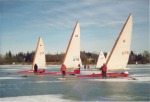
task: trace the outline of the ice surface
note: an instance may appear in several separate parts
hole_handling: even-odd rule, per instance
[[[29,65],[25,66],[17,65],[18,66],[12,65],[6,65],[4,66],[0,66],[0,102],[75,102],[80,101],[84,102],[89,101],[95,101],[93,102],[100,101],[138,101],[136,100],[143,101],[149,101],[149,92],[150,74],[150,70],[148,65],[144,66],[140,65],[135,65],[127,66],[130,68],[129,72],[131,77],[132,77],[138,80],[131,80],[131,78],[109,78],[105,79],[95,78],[73,78],[66,80],[58,80],[58,78],[62,76],[60,75],[50,75],[36,76],[32,73],[27,74],[28,77],[21,77],[26,74],[19,74],[15,72],[26,69],[30,69],[32,67]],[[56,71],[60,69],[60,66],[47,66],[48,70],[47,71]]]
[[[106,81],[111,82],[140,82],[144,83],[142,82],[150,83],[150,77],[134,77],[133,79],[131,78],[114,78],[100,79],[89,79],[87,80],[94,81],[105,81],[108,82]]]

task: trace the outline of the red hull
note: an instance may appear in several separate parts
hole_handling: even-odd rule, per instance
[[[38,70],[38,75],[51,75],[49,74],[55,75],[59,75],[63,74],[59,71],[45,72],[45,70],[41,69],[42,70]],[[23,74],[26,73],[34,73],[34,70],[25,70],[23,71],[18,71],[17,73]],[[66,74],[76,74],[73,72],[66,72]]]
[[[60,75],[63,74],[59,71],[45,72],[45,70],[41,69],[42,70],[38,70],[38,75]],[[130,74],[122,73],[107,73],[107,77],[128,77],[129,75]],[[89,75],[79,75],[76,77],[80,78],[84,78],[97,77],[102,77],[102,74],[93,74]],[[24,74],[25,73],[32,73],[35,71],[33,70],[26,70],[17,72],[18,73]],[[79,72],[77,71],[72,72],[74,71],[70,72],[66,72],[66,74],[71,75],[79,74]]]
[[[128,77],[129,75],[125,73],[107,73],[107,77]],[[92,74],[90,75],[79,75],[76,77],[82,78],[95,77],[102,77],[102,74]]]
[[[58,71],[54,72],[52,72],[54,71],[50,72],[38,73],[38,75],[61,75],[62,73],[60,71],[56,72]],[[74,75],[74,72],[66,72],[66,74],[70,75]]]
[[[33,70],[25,70],[21,71],[16,72],[18,73],[33,73],[35,71]],[[39,71],[38,69],[38,73],[45,72],[45,70],[44,69],[40,69]]]

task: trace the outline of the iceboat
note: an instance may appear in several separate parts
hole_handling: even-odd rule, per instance
[[[95,68],[91,68],[90,70],[86,69],[87,70],[81,70],[80,74],[83,75],[96,74],[100,74],[100,69],[103,64],[106,63],[106,59],[102,50],[101,52],[100,50],[99,54],[96,66]],[[108,55],[108,54],[107,53],[107,55]]]
[[[127,70],[130,68],[126,68],[128,62],[130,51],[131,40],[132,30],[132,15],[130,14],[125,23],[115,43],[111,51],[109,56],[108,57],[106,61],[107,71],[107,76],[110,77],[127,77],[129,74]],[[98,77],[102,76],[101,74],[97,74],[93,73],[94,74],[85,75],[81,75],[77,77]],[[119,71],[120,71],[120,73],[116,72]]]
[[[106,63],[107,60],[110,54],[109,51],[107,54],[105,59],[105,57],[103,52],[101,51],[100,51],[98,59],[96,66],[97,70],[98,69],[102,67],[104,63]]]
[[[34,65],[37,64],[38,68],[38,73],[42,73],[45,72],[46,65],[45,54],[44,46],[43,41],[41,37],[39,37],[38,42],[36,47],[36,51],[35,52],[33,61],[31,70],[27,70],[17,72],[19,73],[25,73],[29,72],[33,73],[34,71]]]
[[[100,51],[98,59],[96,66],[96,68],[99,68],[97,69],[101,68],[101,67],[106,61],[106,59],[103,52],[101,51]]]
[[[42,72],[43,71],[44,72],[45,67],[46,69],[46,65],[45,52],[44,45],[41,37],[39,37],[38,43],[36,49],[36,50],[33,61],[32,66],[32,70],[34,70],[34,65],[37,64],[38,68],[38,72]]]
[[[82,64],[80,56],[80,27],[79,22],[76,22],[76,24],[72,34],[68,45],[66,50],[63,62],[63,64],[66,66],[68,74],[69,72],[74,70],[75,73],[77,74],[79,70],[77,70],[75,69],[77,69],[79,64],[80,64],[81,67],[82,65]]]

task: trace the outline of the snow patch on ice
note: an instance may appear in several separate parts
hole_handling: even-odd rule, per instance
[[[24,102],[76,102],[68,99],[63,99],[63,95],[36,95],[34,96],[24,96],[12,97],[0,98],[0,102],[21,102],[19,101]]]
[[[22,79],[24,78],[18,77],[0,77],[0,80],[13,79]]]

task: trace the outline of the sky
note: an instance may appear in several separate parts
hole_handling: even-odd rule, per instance
[[[150,41],[149,40],[150,36],[149,29],[149,0],[0,0],[0,54],[4,55],[4,54],[10,50],[14,54],[21,52],[34,51],[36,47],[39,36],[41,36],[43,40],[45,48],[46,53],[56,54],[57,53],[61,53],[65,52],[72,33],[77,20],[80,24],[81,40],[81,51],[100,53],[98,52],[101,50],[105,52],[110,52],[129,14],[131,13],[133,17],[133,28],[131,46],[131,51],[138,53],[142,53],[146,50],[150,50],[149,45]]]

